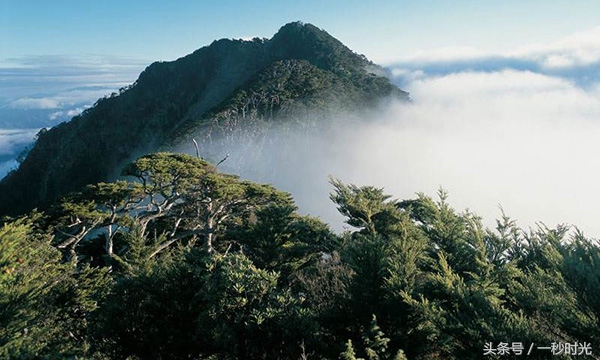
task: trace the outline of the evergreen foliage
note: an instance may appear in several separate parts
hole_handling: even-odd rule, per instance
[[[520,229],[504,213],[494,230],[486,229],[477,215],[453,210],[443,190],[435,200],[425,195],[399,202],[377,187],[348,185],[332,178],[332,199],[353,229],[337,235],[318,219],[299,214],[289,194],[221,172],[207,161],[182,154],[156,153],[139,158],[124,169],[129,179],[92,185],[57,202],[49,211],[3,221],[0,231],[0,357],[14,359],[64,358],[109,359],[482,359],[486,345],[522,343],[524,356],[533,343],[532,359],[551,359],[553,353],[536,347],[562,343],[599,344],[600,245],[570,227]],[[495,357],[517,358],[518,354],[510,352]]]
[[[62,261],[60,252],[50,244],[48,235],[37,232],[34,225],[37,214],[31,218],[18,220],[0,227],[0,358],[9,359],[32,359],[82,356],[90,351],[89,324],[95,321],[95,315],[113,283],[106,269],[91,268],[88,264],[76,269],[69,263]]]

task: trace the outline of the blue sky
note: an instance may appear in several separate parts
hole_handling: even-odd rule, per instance
[[[13,61],[22,57],[45,55],[81,55],[98,54],[108,56],[149,60],[173,60],[221,37],[269,37],[284,23],[297,20],[313,23],[325,29],[355,50],[378,62],[385,62],[421,49],[429,49],[444,46],[471,46],[487,50],[504,50],[532,42],[543,42],[598,25],[597,15],[600,11],[600,1],[549,1],[467,1],[463,0],[449,1],[343,1],[307,0],[290,2],[278,1],[187,1],[183,0],[161,1],[152,0],[142,1],[75,1],[67,0],[41,1],[1,0],[0,5],[0,61]]]

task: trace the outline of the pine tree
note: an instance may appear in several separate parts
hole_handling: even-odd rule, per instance
[[[365,352],[368,360],[378,360],[387,358],[387,350],[390,339],[384,336],[384,334],[381,330],[377,323],[377,318],[373,314],[371,323],[369,328],[365,334],[363,334],[363,343],[365,347]]]
[[[357,358],[351,340],[347,340],[346,347],[345,351],[340,354],[340,360],[362,360],[364,359]]]
[[[35,216],[31,219],[23,219],[4,225],[0,230],[0,358],[29,359],[69,357],[82,357],[89,355],[90,341],[88,334],[88,324],[93,321],[94,312],[109,291],[112,282],[106,270],[95,269],[85,266],[78,269],[62,261],[61,253],[51,245],[49,236],[37,233],[34,224]]]

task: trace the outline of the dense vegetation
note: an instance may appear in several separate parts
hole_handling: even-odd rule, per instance
[[[36,207],[44,209],[59,198],[86,185],[114,179],[123,165],[143,154],[175,147],[182,142],[191,143],[190,136],[196,136],[206,152],[211,141],[235,141],[239,129],[252,128],[244,133],[260,136],[274,119],[283,122],[303,123],[306,127],[316,126],[325,119],[323,115],[340,107],[352,112],[375,106],[381,100],[389,97],[406,99],[407,95],[381,76],[383,71],[364,57],[353,52],[324,31],[310,24],[289,23],[270,39],[255,39],[251,41],[221,39],[176,61],[152,63],[133,85],[98,101],[94,106],[72,120],[40,133],[34,147],[27,150],[18,169],[0,181],[0,214],[22,214]]]
[[[139,158],[123,170],[129,181],[93,184],[59,201],[43,213],[34,212],[22,218],[5,219],[0,231],[0,358],[30,359],[51,358],[141,359],[482,359],[486,344],[522,342],[526,354],[530,344],[549,346],[553,343],[600,343],[600,245],[566,226],[520,230],[507,216],[499,220],[494,231],[485,229],[476,215],[451,209],[442,190],[437,201],[424,195],[412,200],[397,201],[376,187],[347,185],[333,178],[331,199],[355,230],[337,235],[317,218],[299,215],[290,196],[267,185],[256,184],[220,172],[206,161],[182,154],[158,153]],[[552,358],[551,351],[533,349],[532,358]],[[495,358],[516,358],[514,353]]]

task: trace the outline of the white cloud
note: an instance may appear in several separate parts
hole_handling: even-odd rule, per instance
[[[524,46],[512,51],[509,55],[515,57],[521,57],[530,58],[540,62],[549,67],[568,67],[586,65],[592,64],[600,61],[600,27],[596,27],[582,32],[576,33],[549,44],[533,44]]]
[[[136,71],[141,67],[148,65],[150,61],[142,59],[124,58],[122,57],[96,54],[79,54],[75,55],[32,55],[14,58],[6,58],[0,59],[0,69],[51,69],[71,73],[94,73],[100,71],[111,71],[117,69],[132,69]]]
[[[524,59],[532,60],[541,63],[556,63],[560,66],[587,65],[600,61],[600,26],[586,31],[573,34],[548,44],[528,44],[507,52],[493,52],[485,51],[472,47],[447,47],[431,49],[422,49],[408,56],[402,56],[389,60],[388,64],[401,63],[416,63],[465,62],[495,58],[503,58],[507,60]]]
[[[96,55],[84,55],[82,56],[31,56],[9,59],[0,59],[0,87],[3,93],[1,97],[10,102],[22,98],[36,98],[54,96],[55,94],[67,92],[80,87],[98,85],[106,88],[117,89],[135,81],[139,74],[152,61]]]
[[[272,183],[282,189],[292,192],[304,212],[320,216],[341,230],[341,219],[327,196],[331,189],[326,176],[331,174],[347,182],[384,187],[387,192],[400,199],[414,198],[417,191],[434,196],[440,185],[449,191],[451,203],[459,210],[468,208],[484,217],[487,227],[495,226],[494,219],[500,216],[499,205],[523,227],[534,226],[539,220],[551,226],[561,223],[577,224],[591,236],[600,237],[597,180],[600,176],[600,163],[594,160],[600,149],[600,97],[597,90],[583,90],[572,82],[559,78],[525,71],[506,70],[492,73],[466,72],[416,80],[407,86],[415,103],[409,105],[390,105],[357,122],[342,114],[334,120],[333,130],[310,136],[284,136],[264,150],[263,155],[252,158],[248,147],[230,148],[229,166],[240,164],[239,173],[243,176]]]
[[[415,82],[410,89],[416,105],[391,110],[384,116],[387,120],[374,130],[365,132],[357,139],[359,151],[357,155],[366,166],[365,173],[372,174],[393,160],[397,170],[388,170],[365,181],[358,177],[364,183],[374,182],[385,186],[394,193],[404,195],[408,189],[432,193],[439,184],[451,192],[453,202],[461,208],[470,207],[488,219],[488,224],[498,213],[497,204],[502,204],[507,213],[517,218],[524,227],[540,220],[552,225],[561,222],[577,224],[595,236],[600,236],[598,198],[595,181],[600,175],[600,164],[592,159],[600,150],[600,98],[596,92],[588,92],[564,80],[528,72],[504,71],[493,73],[463,73]],[[371,147],[377,148],[377,154],[389,154],[385,162],[372,154]]]
[[[8,103],[8,108],[25,110],[38,109],[44,110],[63,109],[77,105],[86,104],[85,106],[79,106],[74,109],[68,109],[51,113],[49,117],[54,119],[60,116],[73,116],[78,114],[97,100],[117,90],[116,88],[111,88],[104,86],[95,87],[87,85],[82,87],[60,91],[53,95],[39,98],[25,97],[14,100]]]
[[[20,98],[9,103],[9,107],[17,109],[54,109],[62,107],[60,103],[57,99],[47,98]]]
[[[426,74],[421,70],[415,70],[400,68],[393,68],[392,70],[391,68],[392,76],[396,78],[401,78],[405,81],[410,82],[423,78]]]
[[[50,120],[54,120],[62,118],[70,119],[71,118],[82,113],[85,109],[89,108],[91,106],[82,106],[84,107],[79,107],[72,109],[71,109],[64,111],[57,111],[50,114],[49,113],[49,118]]]
[[[35,135],[38,131],[38,129],[26,129],[14,130],[0,129],[0,180],[9,171],[18,165],[16,158],[22,149],[33,141]]]
[[[403,85],[413,80],[412,74],[416,71],[421,71],[427,75],[442,76],[463,71],[480,71],[491,72],[512,69],[521,71],[525,70],[570,79],[582,85],[588,86],[600,80],[600,26],[589,30],[572,35],[548,44],[533,44],[520,47],[511,51],[500,53],[487,52],[468,47],[460,48],[447,48],[423,50],[410,56],[397,57],[395,61],[390,61],[389,66],[394,74],[394,69],[411,70],[410,72],[398,72],[394,75],[399,85]]]
[[[545,67],[550,68],[565,68],[573,66],[576,64],[576,60],[572,57],[564,54],[549,54],[543,59],[542,63]]]
[[[600,212],[595,204],[599,201],[594,182],[600,175],[600,166],[591,159],[600,151],[600,69],[600,27],[549,44],[524,47],[505,54],[481,54],[481,58],[462,56],[440,56],[432,52],[430,58],[422,57],[421,63],[401,63],[394,67],[401,72],[391,71],[398,83],[406,87],[414,100],[414,106],[392,112],[399,124],[383,126],[379,134],[368,135],[360,149],[371,147],[367,138],[375,138],[381,153],[393,153],[406,175],[384,173],[379,183],[404,198],[408,188],[433,194],[438,185],[450,190],[454,204],[459,208],[470,207],[485,217],[490,227],[498,213],[497,204],[501,204],[509,215],[516,217],[522,226],[530,226],[539,220],[551,225],[561,222],[576,224],[593,236],[600,237],[600,226],[597,222]],[[371,173],[384,164],[376,161],[365,173]],[[422,70],[422,75],[417,78],[411,74]],[[376,177],[362,183],[378,182]],[[391,182],[394,176],[402,181]]]
[[[30,143],[33,139],[38,130],[38,129],[9,130],[4,129],[0,129],[0,156],[14,153],[15,149],[26,144]]]

